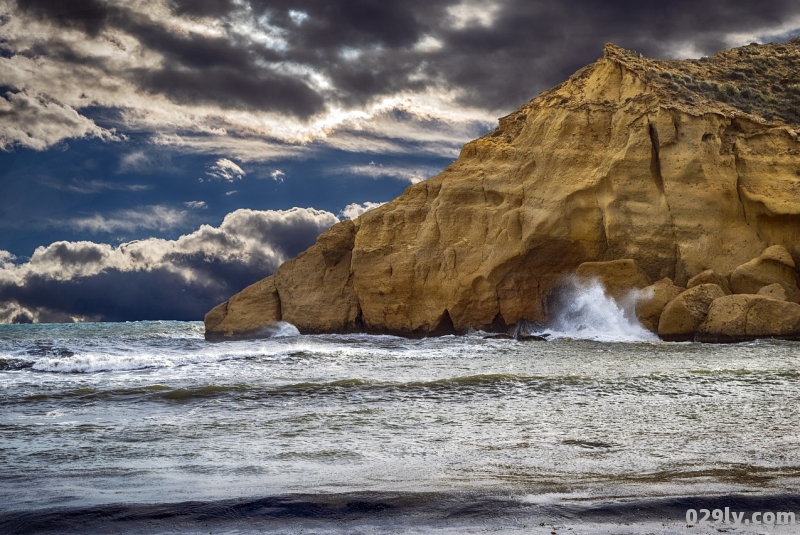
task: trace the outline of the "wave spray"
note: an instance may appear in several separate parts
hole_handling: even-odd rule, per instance
[[[639,341],[658,340],[658,336],[642,327],[635,314],[636,299],[642,297],[641,291],[635,290],[617,301],[607,294],[602,284],[596,280],[588,280],[572,277],[566,281],[557,297],[554,316],[547,329],[554,338],[562,338],[587,339],[601,341]]]

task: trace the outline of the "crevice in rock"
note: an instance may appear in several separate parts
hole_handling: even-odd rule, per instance
[[[681,135],[679,127],[679,123],[677,113],[674,109],[670,111],[670,116],[674,131],[674,141],[671,143],[679,143]]]
[[[508,330],[508,326],[499,310],[492,322],[490,326],[490,331],[493,332],[503,333]]]
[[[438,336],[453,335],[458,334],[455,328],[451,317],[448,309],[445,310],[440,318],[436,328],[432,330],[429,334],[431,336]]]
[[[361,307],[360,302],[356,299],[358,311],[354,320],[354,330],[357,332],[366,332],[366,328],[363,319],[363,311]]]
[[[276,283],[275,288],[275,293],[277,301],[277,309],[278,311],[277,316],[277,320],[279,321],[283,321],[282,300]]]
[[[605,244],[605,248],[600,256],[604,260],[608,259],[606,255],[607,255],[611,248],[606,227],[606,215],[604,210],[600,206],[598,200],[597,204],[601,214],[601,220],[602,240]]]
[[[436,204],[432,203],[431,206],[431,210],[436,231],[436,240],[437,242],[441,241],[441,232],[440,223],[438,217],[438,213]]]
[[[653,124],[648,123],[648,130],[651,143],[651,159],[650,166],[651,176],[659,191],[663,196],[665,192],[660,159],[660,146],[657,131]]]
[[[674,220],[669,201],[666,195],[660,156],[660,144],[657,130],[653,124],[648,121],[648,131],[651,144],[651,160],[650,167],[651,175],[656,186],[664,200],[668,215],[672,242],[674,246],[673,263],[672,269],[670,275],[671,280],[675,278],[678,270],[678,263],[680,258],[680,254]],[[672,123],[676,130],[676,138],[677,136],[677,124],[674,117],[672,117]]]
[[[355,289],[354,278],[354,271],[351,269],[349,273],[347,281],[345,282],[344,289],[348,289],[351,291],[356,304],[357,311],[352,323],[352,331],[357,332],[367,332],[363,319],[363,311],[358,294]]]

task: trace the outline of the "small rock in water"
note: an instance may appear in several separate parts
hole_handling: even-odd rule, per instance
[[[525,342],[536,341],[547,341],[547,335],[537,335],[533,334],[519,333],[516,338],[519,341]]]

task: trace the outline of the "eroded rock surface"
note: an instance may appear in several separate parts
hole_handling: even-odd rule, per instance
[[[797,193],[800,149],[790,107],[773,116],[728,95],[718,83],[741,62],[774,62],[771,72],[791,71],[800,50],[800,40],[787,43],[741,48],[702,60],[655,61],[608,44],[602,58],[504,118],[494,132],[465,145],[458,160],[440,174],[408,188],[403,195],[353,221],[342,222],[320,236],[316,245],[283,265],[264,287],[248,288],[207,315],[208,335],[237,336],[279,320],[293,323],[303,332],[366,332],[423,335],[465,331],[470,328],[502,332],[522,318],[546,321],[553,290],[582,263],[632,259],[651,281],[668,277],[680,287],[703,271],[729,274],[773,245],[795,253],[800,242],[800,197]],[[791,300],[795,290],[782,263],[780,281],[766,279],[753,293],[768,284],[784,281]],[[741,272],[735,278],[737,286],[752,275]]]

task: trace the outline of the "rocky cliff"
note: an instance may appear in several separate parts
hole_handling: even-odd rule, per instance
[[[800,122],[800,40],[774,45],[752,45],[697,60],[656,61],[608,44],[603,57],[502,119],[494,132],[465,145],[458,160],[438,175],[408,188],[402,196],[352,221],[341,222],[320,236],[315,245],[280,267],[274,275],[244,290],[208,313],[205,319],[208,338],[255,335],[277,320],[290,322],[306,333],[362,331],[408,335],[441,334],[475,329],[504,330],[521,319],[547,320],[552,295],[565,274],[574,272],[581,263],[633,259],[637,272],[653,281],[666,278],[680,288],[706,269],[727,276],[774,244],[796,254],[800,243],[800,144],[793,126]]]

